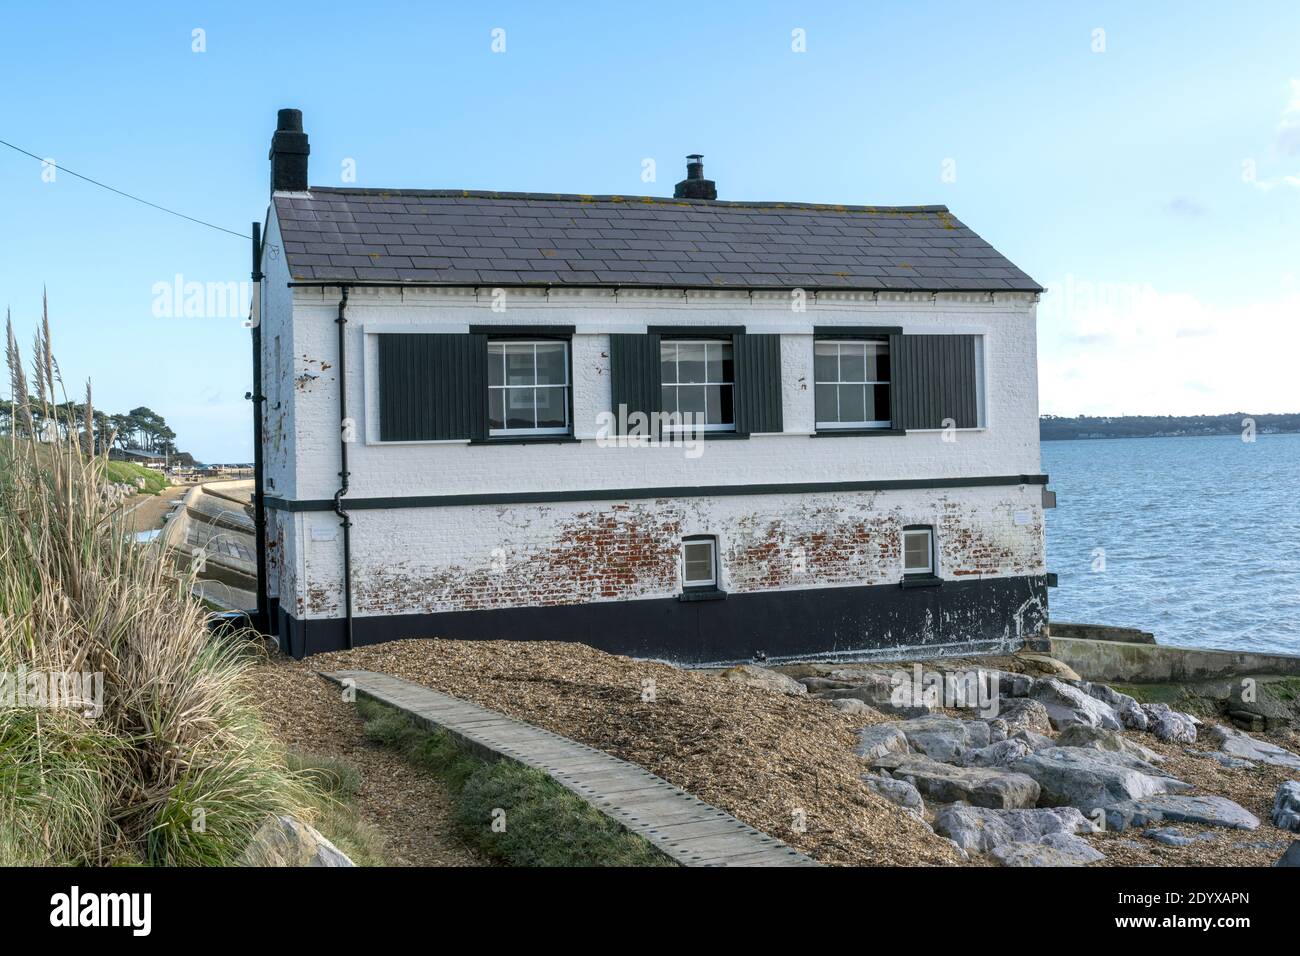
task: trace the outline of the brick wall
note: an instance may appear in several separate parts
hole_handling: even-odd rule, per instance
[[[354,511],[354,610],[359,616],[584,603],[673,596],[681,592],[680,545],[683,536],[706,534],[718,537],[721,588],[733,593],[895,583],[902,577],[901,528],[908,524],[934,525],[939,573],[945,578],[1035,575],[1043,573],[1042,518],[1038,486],[920,491],[893,491],[836,495],[759,495],[632,501]],[[341,562],[338,540],[314,540],[312,527],[328,535],[338,524],[332,513],[295,515],[304,526],[302,606],[306,618],[342,615]]]

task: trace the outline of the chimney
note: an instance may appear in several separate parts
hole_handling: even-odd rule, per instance
[[[271,191],[304,192],[308,187],[308,157],[310,150],[307,136],[303,131],[301,111],[296,109],[282,109],[278,111],[277,130],[273,136],[269,156],[271,163]]]
[[[702,154],[692,154],[687,157],[687,178],[675,185],[674,198],[680,198],[716,200],[717,196],[716,185],[714,181],[703,179],[703,171]]]

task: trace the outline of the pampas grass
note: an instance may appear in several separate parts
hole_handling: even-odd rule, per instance
[[[37,430],[34,421],[56,422],[55,394],[62,382],[52,353],[47,309],[34,343],[35,409],[28,395],[28,377],[11,326],[7,328],[6,356],[14,405],[12,440],[0,444],[0,672],[101,673],[104,687],[102,714],[90,717],[78,709],[15,707],[0,699],[0,864],[89,865],[129,862],[163,865],[218,865],[233,863],[270,813],[309,815],[304,778],[292,771],[245,696],[250,662],[248,634],[220,640],[207,632],[203,607],[191,596],[192,572],[172,565],[161,548],[134,546],[104,493],[106,459],[94,453],[92,399],[87,385],[85,420]]]

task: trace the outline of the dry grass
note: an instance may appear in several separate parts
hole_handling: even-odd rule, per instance
[[[864,769],[852,752],[862,717],[848,718],[826,704],[741,686],[708,674],[610,655],[576,643],[414,640],[313,657],[301,663],[285,661],[280,667],[299,671],[359,668],[388,673],[478,703],[598,748],[642,766],[717,807],[827,863],[850,865],[953,865],[959,862],[953,847],[903,811],[870,793],[860,779]],[[796,810],[806,814],[806,833],[794,832]],[[654,681],[654,702],[642,701],[646,680]]]
[[[62,428],[35,428],[33,410],[53,421],[55,388],[62,385],[51,351],[47,321],[35,337],[35,404],[27,403],[28,380],[10,327],[7,357],[18,428],[0,444],[0,673],[102,674],[102,714],[87,716],[88,701],[77,707],[0,706],[0,863],[54,864],[129,862],[194,865],[231,863],[270,813],[303,812],[306,795],[302,780],[285,768],[282,753],[246,701],[244,644],[214,641],[205,630],[203,607],[190,597],[191,575],[171,567],[159,549],[134,547],[104,492],[106,463],[77,432],[94,421],[88,385],[85,422],[61,421]]]

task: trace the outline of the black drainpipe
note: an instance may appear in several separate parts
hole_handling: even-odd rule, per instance
[[[266,519],[264,489],[263,434],[263,405],[264,401],[262,367],[261,302],[256,305],[258,322],[252,326],[252,340],[253,388],[249,396],[253,406],[254,456],[254,511],[256,546],[256,571],[257,579],[255,628],[264,635],[271,632],[268,609],[266,542]],[[261,224],[255,221],[252,225],[252,280],[254,284],[254,294],[260,296],[263,274],[261,268]]]
[[[341,295],[336,322],[338,329],[338,366],[341,469],[339,475],[342,483],[334,495],[334,510],[341,520],[343,540],[343,582],[345,606],[345,649],[353,649],[353,612],[351,586],[350,517],[343,507],[341,498],[348,493],[349,485],[347,425],[348,416],[346,362],[346,311],[349,293],[348,285],[341,286]]]

